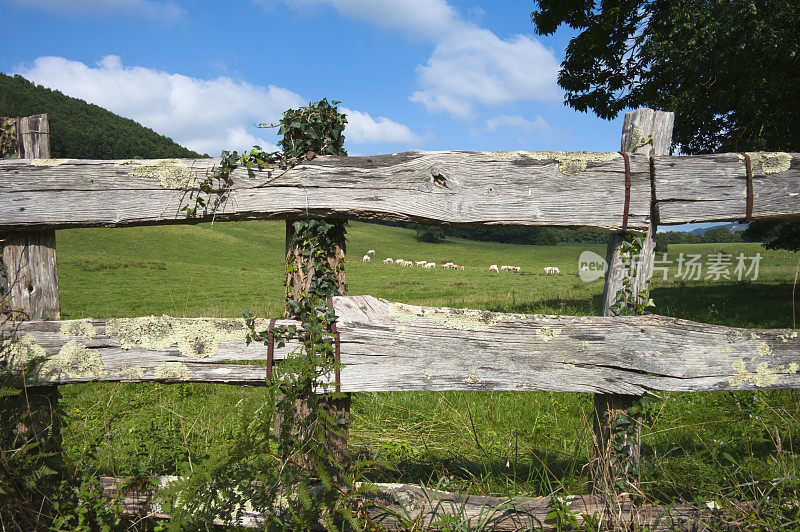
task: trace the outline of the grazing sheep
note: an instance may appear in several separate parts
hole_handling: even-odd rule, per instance
[[[382,261],[385,264],[392,264],[394,262],[392,258],[387,258]]]
[[[427,269],[434,268],[436,267],[436,263],[430,262],[432,263],[426,263],[424,267]]]
[[[512,269],[512,267],[507,265],[504,265],[500,267],[500,271],[508,271]]]
[[[448,269],[455,267],[455,264],[451,262],[448,262],[444,264],[443,263],[442,267]]]
[[[366,263],[371,261],[371,259],[369,255],[364,255],[362,259],[362,262]]]
[[[403,261],[402,267],[413,267],[413,262],[411,261]]]
[[[559,268],[555,267],[546,267],[545,266],[544,271],[546,275],[553,275],[560,274],[560,272]]]
[[[495,264],[496,265],[492,265],[488,268],[489,272],[492,272],[499,273],[499,270],[497,265]]]
[[[424,267],[427,263],[427,262],[423,260],[424,261],[417,261],[415,262],[415,266],[420,267]]]
[[[368,256],[369,255],[371,255],[375,254],[375,250],[370,249],[370,250],[367,251]]]
[[[521,267],[517,266],[513,267],[515,272],[519,273],[520,271],[521,273]]]

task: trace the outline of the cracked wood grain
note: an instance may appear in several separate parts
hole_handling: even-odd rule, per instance
[[[797,330],[738,329],[657,316],[629,317],[597,317],[529,315],[405,305],[367,296],[334,297],[341,342],[342,392],[382,391],[511,390],[641,394],[648,390],[693,391],[800,388],[800,339]],[[16,325],[17,349],[3,356],[0,364],[7,368],[21,357],[39,353],[55,358],[38,383],[59,383],[116,380],[120,381],[217,382],[259,385],[266,379],[264,365],[240,365],[234,361],[265,361],[267,348],[262,345],[245,346],[243,339],[221,340],[215,348],[215,334],[197,323],[223,323],[216,330],[227,331],[237,320],[170,318],[173,329],[152,325],[152,318],[131,318],[127,330],[112,320],[89,320],[96,333],[90,339],[78,322],[23,322]],[[286,356],[297,344],[276,349],[276,361]],[[134,334],[137,330],[153,331],[153,338]],[[77,352],[82,358],[69,358]],[[332,375],[325,382],[332,386]]]

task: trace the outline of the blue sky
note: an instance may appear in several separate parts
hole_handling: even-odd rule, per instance
[[[274,130],[255,129],[252,123],[277,121],[284,109],[325,97],[339,100],[349,116],[346,147],[351,154],[385,153],[412,149],[435,150],[564,150],[617,151],[622,120],[605,121],[567,108],[555,80],[570,34],[565,28],[547,39],[535,35],[529,16],[534,2],[429,0],[249,0],[222,2],[191,0],[0,0],[0,16],[5,32],[0,72],[20,74],[35,82],[97,104],[140,122],[192,149],[217,156],[222,149],[243,149],[257,142],[267,149],[277,141]]]

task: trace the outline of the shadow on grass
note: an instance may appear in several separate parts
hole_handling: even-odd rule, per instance
[[[656,304],[653,313],[706,323],[740,327],[779,328],[792,328],[792,283],[743,282],[722,282],[709,285],[680,282],[664,286],[656,286],[650,293]]]
[[[557,490],[572,493],[584,492],[586,488],[588,464],[585,459],[575,459],[539,451],[521,456],[516,460],[508,460],[504,457],[491,457],[478,461],[458,456],[436,457],[410,457],[380,461],[370,457],[367,448],[352,449],[354,457],[370,463],[363,471],[366,479],[378,483],[401,483],[433,486],[440,485],[444,489],[484,495],[543,496],[551,494]]]
[[[599,315],[602,307],[602,295],[596,295],[589,298],[574,298],[570,299],[554,298],[540,300],[533,302],[528,301],[508,302],[503,303],[499,302],[488,307],[487,310],[494,312],[530,314],[552,314],[577,315]]]

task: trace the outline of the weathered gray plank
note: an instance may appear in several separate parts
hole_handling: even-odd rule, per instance
[[[589,317],[504,314],[470,310],[421,307],[394,303],[368,296],[334,297],[341,340],[342,368],[342,391],[483,390],[551,391],[641,394],[648,390],[691,391],[773,388],[800,388],[800,340],[797,330],[736,329],[657,316],[629,317]],[[61,383],[95,380],[147,380],[225,382],[257,385],[263,383],[265,367],[221,364],[233,360],[266,360],[266,349],[262,346],[244,347],[242,322],[234,320],[151,318],[119,320],[91,320],[94,337],[79,322],[19,323],[20,341],[0,363],[13,368],[30,356],[58,354],[38,381]],[[286,356],[289,347],[276,350],[276,359]],[[76,331],[76,337],[62,337]]]
[[[416,485],[379,483],[371,485],[371,490],[363,495],[360,502],[372,521],[383,529],[391,530],[411,528],[417,530],[437,529],[434,524],[455,518],[467,529],[485,529],[497,531],[539,530],[552,531],[563,530],[549,514],[555,508],[552,497],[499,497],[472,495],[441,491]],[[668,506],[648,504],[633,504],[629,498],[612,507],[600,496],[561,496],[562,508],[574,516],[578,525],[591,526],[601,522],[607,530],[669,530],[673,531],[739,528],[742,517],[746,517],[756,505],[753,501],[734,502],[721,509],[713,500],[703,504],[679,504]],[[99,477],[104,497],[118,501],[125,515],[146,518],[169,518],[155,496],[158,491],[176,482],[178,477],[160,477],[155,479],[160,488],[143,491],[122,490],[126,480],[112,477]],[[246,506],[235,524],[247,528],[260,528],[264,526],[263,517]],[[220,520],[215,524],[228,525],[233,523]]]
[[[248,172],[244,167],[233,171],[232,182],[217,208],[203,213],[204,219],[287,218],[305,216],[402,220],[426,223],[462,225],[483,224],[584,226],[615,229],[621,227],[624,198],[624,165],[620,154],[545,152],[411,152],[398,154],[362,157],[320,157],[287,171],[276,170]],[[118,225],[187,222],[181,209],[189,199],[181,189],[206,175],[217,159],[153,161],[0,161],[0,227]],[[650,203],[649,160],[645,157],[632,156],[633,183],[628,226],[645,230],[649,223]]]
[[[640,429],[637,419],[633,435],[628,431],[617,433],[611,429],[617,417],[632,406],[637,397],[631,395],[595,394],[594,399],[593,429],[594,433],[594,455],[597,459],[592,461],[593,472],[592,479],[595,490],[610,492],[614,482],[623,479],[638,481],[638,475],[631,474],[638,470]],[[606,260],[608,267],[605,278],[602,316],[613,316],[612,308],[618,291],[622,288],[624,277],[630,279],[635,295],[645,290],[648,294],[655,256],[655,236],[657,229],[655,212],[651,212],[650,225],[644,237],[644,244],[630,271],[625,271],[621,257],[621,249],[626,237],[626,233],[612,233],[608,242]],[[621,143],[621,151],[643,154],[649,157],[668,154],[671,146],[674,113],[643,108],[627,113],[624,120]],[[627,449],[629,459],[623,460],[619,451],[612,453],[611,449]],[[615,444],[610,443],[612,438],[617,438]],[[651,165],[651,180],[654,177]]]
[[[20,141],[22,145],[24,158],[29,159],[48,159],[51,157],[50,144],[50,133],[48,116],[47,113],[18,118],[18,128],[20,136]]]
[[[18,311],[29,320],[58,319],[60,315],[60,300],[57,275],[55,239],[55,232],[52,227],[9,232],[0,232],[0,298],[8,298],[7,304],[14,311]],[[50,157],[49,121],[46,114],[11,119],[15,124],[18,140],[18,156],[37,160]]]
[[[679,157],[659,156],[654,157],[656,198],[660,225],[692,222],[725,221],[737,221],[745,218],[746,211],[747,185],[745,159],[741,154],[716,154],[712,155]],[[800,153],[770,153],[756,152],[750,154],[752,166],[754,199],[753,206],[753,219],[800,219]]]
[[[263,384],[266,378],[266,365],[239,365],[229,363],[233,361],[267,361],[267,347],[254,342],[247,346],[245,340],[247,330],[242,319],[176,318],[152,316],[132,319],[86,320],[6,323],[1,330],[6,337],[12,335],[17,339],[0,359],[0,367],[20,371],[29,360],[43,356],[48,360],[29,378],[30,382],[59,384],[75,382],[104,381],[136,382],[141,381],[185,382],[192,381],[255,385]],[[295,341],[275,348],[274,359],[279,361],[299,345]],[[259,330],[266,328],[266,322],[260,320]],[[277,325],[298,323],[280,320]]]
[[[51,229],[25,231],[0,236],[0,266],[3,270],[0,274],[0,297],[9,297],[9,308],[30,320],[55,319],[60,318],[60,299],[57,274],[55,239],[55,230]]]

